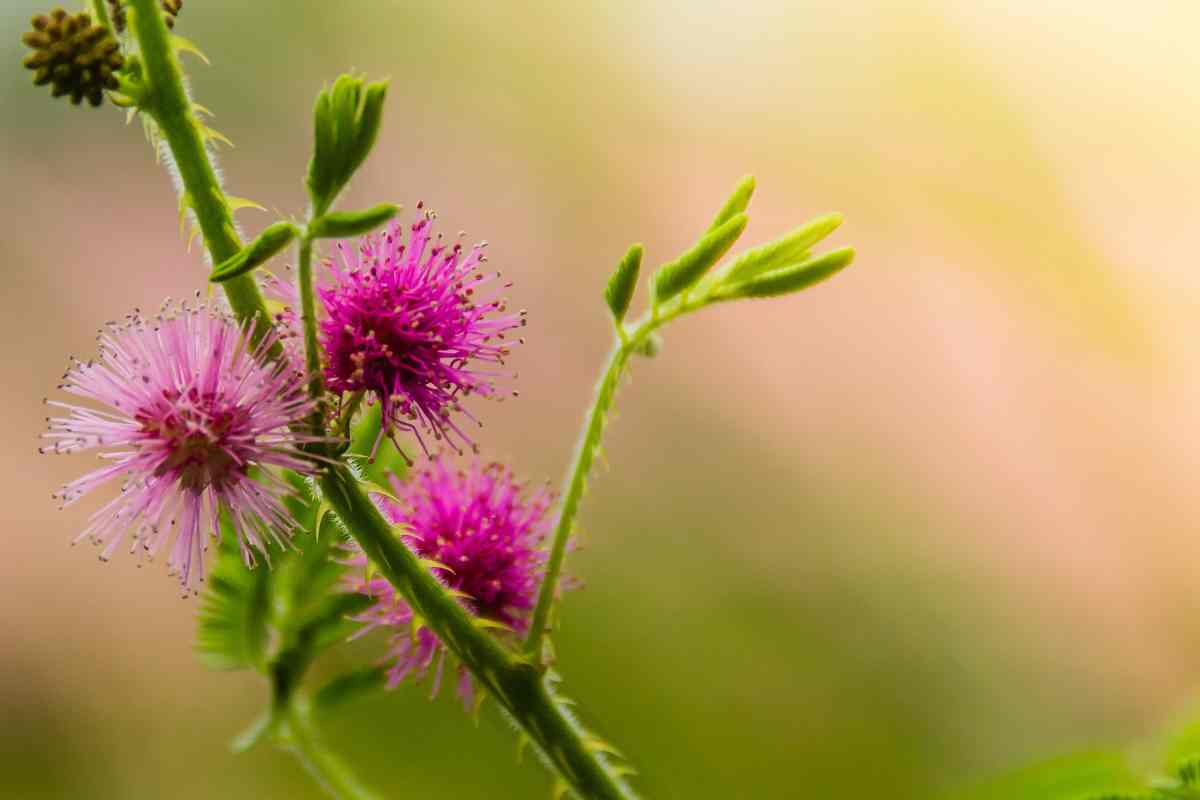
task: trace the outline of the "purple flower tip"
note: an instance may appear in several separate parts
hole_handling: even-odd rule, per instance
[[[412,475],[407,482],[394,481],[397,501],[380,499],[385,515],[406,529],[403,540],[417,555],[445,566],[432,569],[442,582],[466,596],[461,600],[473,614],[500,623],[518,635],[526,632],[546,557],[540,546],[548,531],[552,494],[545,489],[529,494],[508,469],[496,463],[460,469],[438,456]],[[392,630],[388,685],[394,687],[407,676],[423,677],[437,658],[433,692],[437,692],[446,652],[433,632],[423,626],[413,635],[413,610],[384,578],[365,579],[353,578],[354,589],[377,599],[377,603],[358,619],[366,624],[363,632],[380,626]],[[473,692],[468,672],[460,667],[458,691],[469,706]],[[356,563],[366,563],[360,555]]]
[[[50,419],[42,452],[69,453],[99,448],[106,465],[69,484],[56,495],[66,507],[91,490],[119,479],[122,492],[96,512],[76,541],[87,537],[103,547],[101,559],[107,561],[129,532],[131,553],[139,547],[151,558],[172,540],[167,565],[188,589],[204,579],[203,554],[209,544],[204,530],[219,538],[218,513],[224,510],[236,530],[246,563],[254,563],[253,549],[265,554],[268,541],[280,544],[294,525],[280,499],[290,488],[265,466],[310,471],[312,465],[298,448],[304,440],[287,427],[312,411],[301,374],[286,366],[266,362],[265,355],[276,340],[273,331],[253,348],[235,322],[207,305],[191,306],[185,303],[148,319],[135,312],[122,324],[110,323],[99,337],[99,357],[86,363],[73,359],[60,388],[94,405],[46,401],[67,413]]]
[[[420,432],[424,430],[461,452],[460,444],[474,448],[474,443],[455,420],[452,411],[475,421],[460,404],[467,395],[496,396],[495,370],[480,370],[479,364],[503,365],[509,351],[508,332],[525,325],[524,312],[508,315],[505,300],[483,292],[500,273],[484,273],[483,243],[465,252],[460,243],[447,244],[432,234],[433,214],[425,213],[411,227],[407,242],[401,224],[393,223],[383,234],[363,237],[355,252],[339,243],[341,263],[330,262],[333,283],[318,290],[326,314],[320,325],[327,384],[335,392],[369,391],[383,404],[384,433],[391,436],[397,428],[413,432],[428,453]]]

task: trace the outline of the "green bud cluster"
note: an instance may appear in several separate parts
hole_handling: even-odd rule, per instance
[[[103,100],[103,91],[118,89],[117,73],[125,63],[118,42],[107,28],[95,24],[86,12],[71,15],[59,7],[48,15],[37,15],[32,20],[32,30],[23,34],[22,41],[34,51],[23,60],[25,67],[34,71],[34,84],[50,85],[53,97],[68,96],[73,104],[78,105],[86,98],[92,106],[99,106]]]
[[[822,241],[840,226],[843,218],[838,214],[829,214],[816,218],[774,241],[742,253],[724,266],[713,270],[741,236],[748,222],[746,211],[755,188],[755,178],[748,176],[741,180],[706,230],[692,247],[677,258],[661,266],[651,277],[651,330],[667,318],[710,304],[734,299],[774,297],[802,290],[835,274],[850,264],[854,256],[853,248],[842,248],[817,256],[812,256],[810,248]],[[605,291],[605,299],[624,344],[631,335],[623,325],[637,284],[643,249],[639,243],[631,247],[612,275]],[[646,354],[659,346],[638,340],[635,352]]]
[[[376,139],[381,121],[383,104],[387,90],[387,82],[364,83],[361,78],[347,74],[339,77],[332,86],[319,94],[314,111],[314,150],[306,181],[313,207],[313,219],[322,217],[365,159]]]

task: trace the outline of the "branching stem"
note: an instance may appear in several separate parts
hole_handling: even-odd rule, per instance
[[[636,796],[603,751],[555,696],[546,673],[499,642],[492,633],[476,625],[473,617],[401,541],[347,468],[340,464],[325,468],[320,480],[323,494],[363,551],[439,637],[507,711],[574,793],[588,800],[630,800]],[[135,12],[134,32],[143,55],[147,85],[142,109],[154,116],[169,146],[213,262],[219,263],[235,255],[242,246],[233,223],[229,203],[221,188],[185,90],[180,69],[156,0],[129,0]],[[257,336],[266,330],[271,320],[255,281],[248,275],[226,281],[222,285],[237,315],[244,321],[259,320]],[[290,720],[297,747],[315,767],[314,773],[331,782],[351,779],[320,747],[303,715]],[[311,259],[302,256],[301,292],[309,295],[306,317],[312,321]],[[312,325],[306,325],[306,346]]]

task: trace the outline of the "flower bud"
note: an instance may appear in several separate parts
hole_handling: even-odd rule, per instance
[[[73,104],[78,105],[86,98],[93,107],[102,104],[104,90],[118,89],[117,74],[124,64],[118,42],[106,28],[93,23],[90,15],[84,11],[72,16],[59,7],[48,15],[36,15],[32,21],[32,30],[23,35],[22,41],[33,50],[24,60],[24,66],[34,72],[34,85],[50,85],[53,97],[68,96]]]

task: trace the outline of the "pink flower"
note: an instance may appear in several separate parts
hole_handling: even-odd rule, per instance
[[[167,565],[187,589],[204,579],[203,555],[210,536],[219,537],[218,515],[225,513],[237,535],[246,563],[253,563],[255,550],[267,555],[267,543],[283,544],[294,525],[280,499],[290,489],[269,467],[309,471],[311,463],[298,448],[308,438],[295,435],[288,427],[312,411],[300,372],[278,363],[267,363],[264,356],[277,337],[273,331],[253,348],[234,321],[209,307],[181,305],[150,319],[131,314],[124,324],[110,323],[99,337],[99,357],[84,363],[73,359],[60,388],[91,403],[87,405],[46,401],[68,413],[51,419],[42,452],[70,453],[99,448],[106,465],[65,486],[57,495],[65,508],[93,489],[115,480],[121,483],[121,493],[94,514],[76,541],[87,537],[103,547],[100,559],[107,560],[129,534],[131,553],[140,545],[150,558],[171,542]]]
[[[405,482],[394,481],[398,503],[386,498],[379,501],[390,520],[405,527],[404,542],[418,555],[444,566],[431,567],[438,579],[464,595],[462,602],[473,614],[500,624],[518,636],[527,631],[546,554],[538,547],[548,532],[551,495],[545,488],[530,495],[505,467],[494,463],[482,467],[477,461],[466,470],[454,467],[440,457],[432,460]],[[392,688],[410,675],[419,681],[436,661],[433,693],[438,691],[446,651],[433,632],[422,625],[414,632],[412,609],[387,581],[378,577],[368,580],[352,578],[355,590],[375,598],[378,602],[357,619],[367,624],[363,632],[380,627],[392,630],[388,684]],[[469,673],[460,666],[458,692],[469,707],[473,694]],[[365,565],[365,558],[359,557],[356,563]]]
[[[362,238],[355,253],[339,243],[341,265],[331,262],[332,282],[318,290],[326,314],[320,325],[327,385],[334,392],[368,391],[383,404],[384,434],[393,435],[396,428],[413,432],[426,450],[422,429],[462,452],[455,442],[475,447],[454,416],[459,413],[474,421],[460,403],[467,395],[496,396],[495,371],[480,370],[479,364],[503,365],[509,350],[505,335],[525,324],[524,314],[506,314],[505,300],[480,296],[491,276],[484,273],[483,243],[466,252],[459,243],[448,245],[432,235],[433,215],[426,213],[412,227],[406,243],[402,225],[394,222],[384,234]]]

